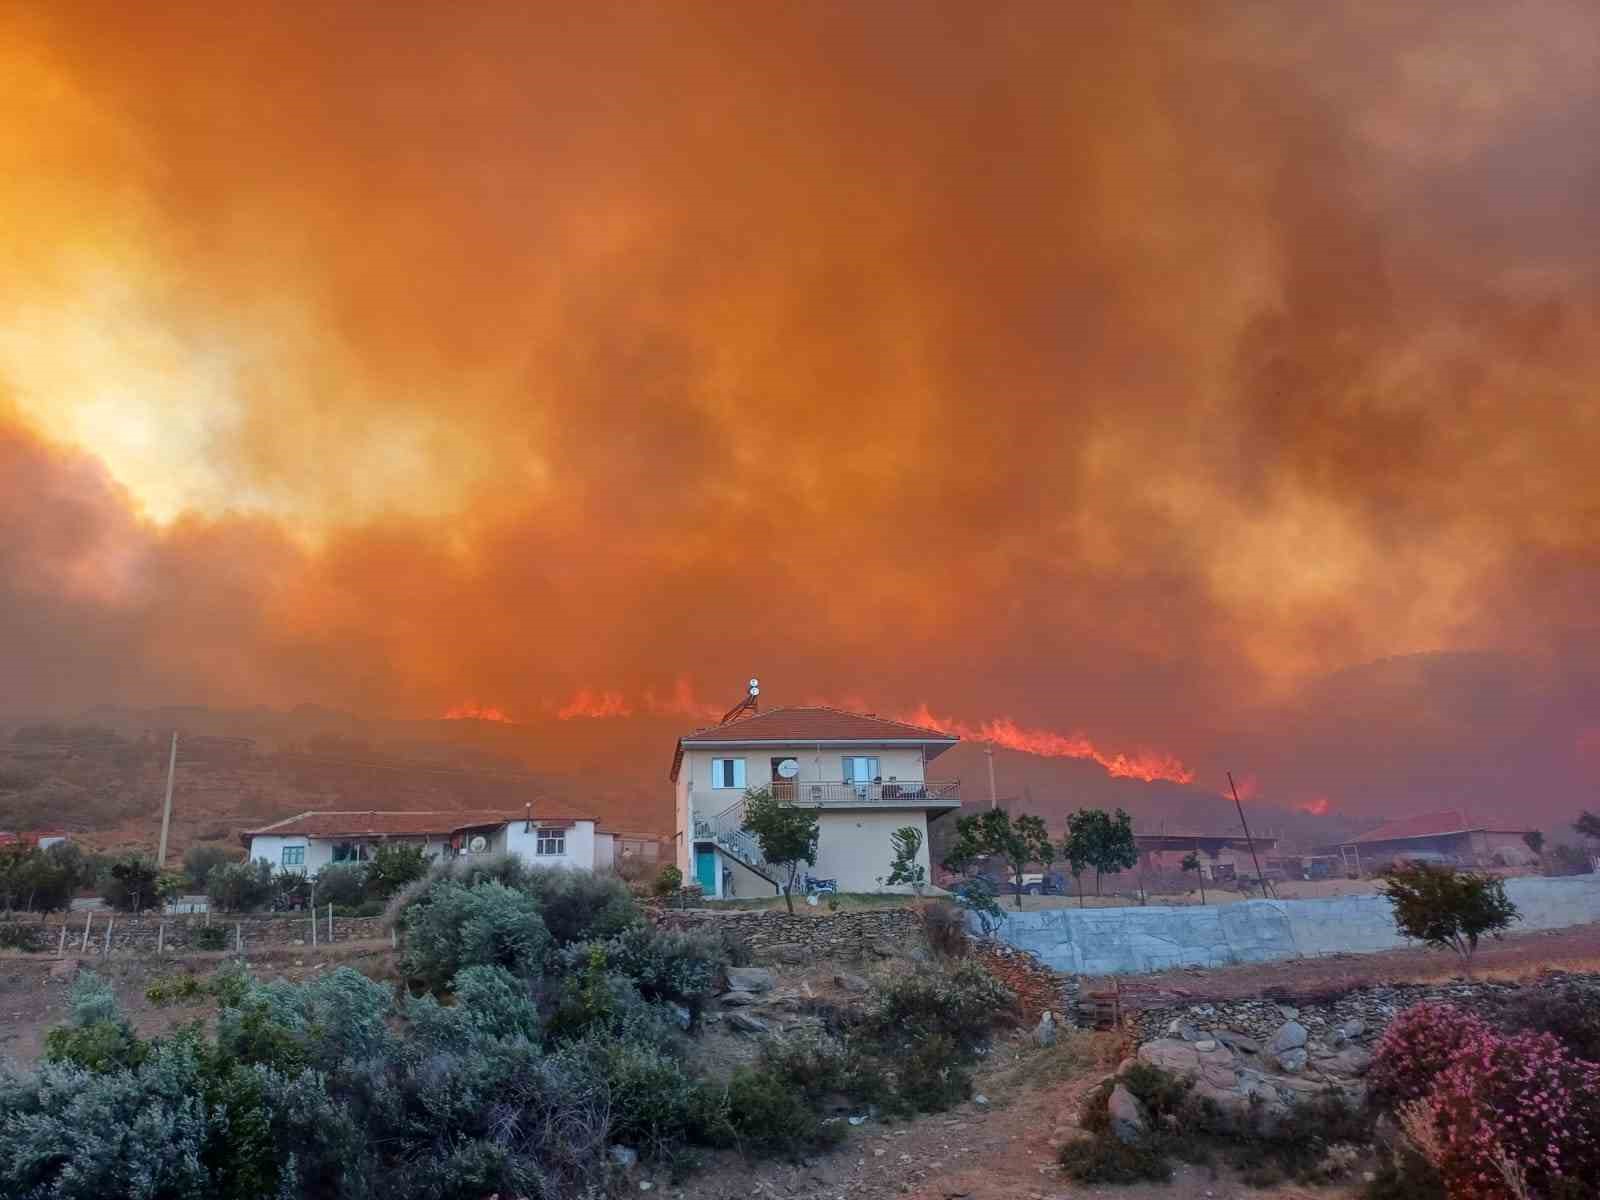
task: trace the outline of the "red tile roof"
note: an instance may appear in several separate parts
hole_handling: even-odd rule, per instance
[[[527,812],[485,811],[362,811],[306,812],[260,828],[242,831],[240,837],[246,844],[253,835],[322,837],[404,837],[445,836],[462,829],[499,825],[527,818]],[[570,826],[579,820],[595,820],[591,817],[577,817],[534,811],[532,817],[537,824]]]
[[[918,743],[946,748],[960,742],[957,736],[941,731],[866,714],[861,714],[824,706],[792,706],[773,709],[693,732],[679,739],[670,776],[676,780],[684,749],[732,742],[771,744]]]
[[[1462,810],[1445,810],[1392,820],[1374,829],[1346,840],[1343,844],[1352,845],[1442,836],[1479,831],[1521,833],[1528,830],[1480,823],[1470,826]]]

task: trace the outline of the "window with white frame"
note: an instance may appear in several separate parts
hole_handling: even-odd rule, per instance
[[[746,760],[742,758],[718,758],[712,760],[712,787],[718,789],[744,789],[746,785]]]
[[[843,779],[846,783],[865,784],[872,783],[880,778],[880,760],[873,756],[845,756],[842,761],[843,767]]]
[[[305,846],[283,846],[281,853],[281,865],[285,867],[304,866],[305,860]]]
[[[536,837],[536,856],[565,856],[565,830],[559,829],[538,829]]]

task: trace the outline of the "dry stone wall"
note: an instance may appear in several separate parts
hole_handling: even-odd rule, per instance
[[[61,929],[66,926],[65,950],[72,953],[105,953],[109,931],[111,953],[153,953],[159,945],[164,951],[179,952],[197,950],[196,933],[208,927],[205,914],[149,915],[136,916],[99,911],[92,913],[55,914],[41,924],[36,918],[25,921],[39,930],[39,940],[47,952],[55,952],[61,945]],[[311,942],[310,914],[303,914],[243,915],[212,914],[209,926],[226,934],[226,950],[233,951],[241,934],[245,950]],[[388,938],[381,917],[334,917],[332,939],[335,943]],[[325,911],[318,918],[317,940],[322,943],[329,940],[328,918]],[[83,946],[86,923],[88,931],[87,949]]]
[[[922,943],[920,920],[914,911],[904,908],[789,916],[786,912],[752,911],[719,912],[712,910],[661,911],[657,921],[666,928],[716,930],[745,942],[757,961],[807,962],[816,959],[883,957],[909,953]]]

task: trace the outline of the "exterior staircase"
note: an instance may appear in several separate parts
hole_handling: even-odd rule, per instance
[[[714,817],[695,820],[695,836],[697,840],[711,841],[737,861],[776,886],[780,885],[776,870],[763,858],[758,840],[742,829],[745,812],[745,801],[741,799]]]

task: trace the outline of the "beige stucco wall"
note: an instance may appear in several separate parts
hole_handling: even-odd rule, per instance
[[[900,827],[913,826],[923,835],[918,859],[930,879],[926,817],[922,810],[825,810],[820,813],[817,865],[809,871],[818,878],[836,878],[840,892],[911,892],[907,886],[883,887],[877,880],[889,873],[892,857],[891,833]]]

